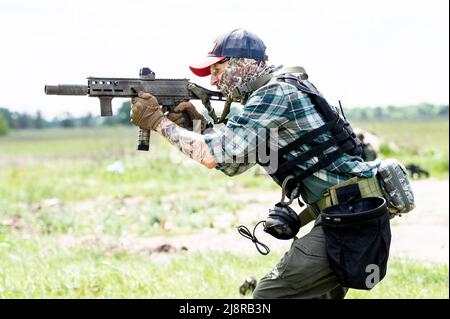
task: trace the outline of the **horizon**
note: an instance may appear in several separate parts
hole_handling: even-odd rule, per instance
[[[69,112],[64,112],[56,114],[53,116],[49,117],[44,114],[39,110],[34,111],[34,113],[15,111],[7,109],[13,114],[17,113],[21,115],[27,115],[34,119],[39,111],[42,119],[47,122],[61,121],[67,119],[80,120],[85,117],[92,116],[92,119],[107,119],[111,116],[103,117],[98,113],[97,115],[94,111],[89,111],[83,114],[76,115]],[[450,108],[449,104],[439,104],[421,103],[411,105],[403,105],[369,106],[357,106],[348,108],[344,105],[342,105],[345,114],[347,112],[351,113],[357,110],[365,110],[370,109],[383,108],[381,109],[392,107],[396,109],[412,108],[419,107],[423,105],[427,105],[439,108],[443,107]],[[238,103],[233,102],[232,107],[231,113],[233,113],[233,107],[242,108],[243,106]],[[200,110],[201,114],[208,115],[202,104],[201,106],[204,110]],[[117,115],[118,110],[113,108],[113,117]],[[431,116],[442,117],[448,117],[448,115],[441,115],[437,114]],[[430,114],[421,116],[424,118],[430,118]],[[220,109],[218,115],[222,114]],[[5,107],[0,106],[0,110]],[[218,103],[213,101],[212,101],[212,103]],[[215,108],[216,112],[217,114],[217,108]]]

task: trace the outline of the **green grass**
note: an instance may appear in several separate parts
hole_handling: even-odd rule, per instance
[[[107,129],[30,131],[18,132],[0,140],[0,220],[11,216],[39,233],[66,233],[77,234],[102,233],[119,236],[134,228],[134,235],[149,235],[159,231],[159,224],[169,219],[177,226],[187,228],[210,227],[212,216],[226,212],[235,213],[244,203],[238,200],[229,200],[229,196],[243,191],[275,188],[267,176],[256,176],[254,170],[232,179],[215,170],[208,170],[190,160],[153,134],[151,152],[139,152],[135,150],[136,130],[129,128],[105,128]],[[107,172],[106,167],[118,160],[122,161],[125,170],[123,174]],[[57,199],[58,205],[47,205],[48,200]],[[203,218],[192,218],[193,214]]]
[[[268,176],[259,176],[254,169],[232,179],[215,170],[208,170],[190,160],[153,134],[150,152],[135,152],[136,130],[132,128],[103,128],[99,129],[59,129],[39,131],[13,131],[11,135],[0,138],[0,298],[239,298],[238,288],[246,276],[253,274],[259,278],[275,265],[280,257],[273,253],[266,257],[225,253],[179,253],[163,255],[163,257],[131,255],[125,251],[108,251],[101,247],[63,246],[56,239],[62,234],[76,239],[86,235],[111,238],[116,241],[121,238],[144,238],[156,235],[172,236],[191,233],[213,226],[215,219],[228,215],[228,225],[221,226],[226,230],[240,222],[236,213],[246,207],[249,201],[258,202],[257,192],[278,189]],[[397,144],[402,145],[401,150],[395,157],[405,160],[412,160],[432,171],[432,175],[448,179],[448,122],[406,124],[372,123],[360,126],[379,134],[383,138],[391,135]],[[371,291],[351,291],[348,296],[352,298],[448,298],[448,266],[435,265],[427,266],[417,262],[392,259],[386,279]],[[105,167],[120,160],[126,171],[122,174],[108,172]],[[168,224],[173,225],[170,231],[164,227]]]
[[[449,272],[448,265],[440,264],[431,264],[427,265],[413,260],[403,260],[395,258],[391,258],[388,265],[388,270],[384,279],[370,291],[356,290],[350,290],[347,296],[348,299],[367,299],[365,298],[377,299],[449,299],[449,294],[448,286],[449,280]]]
[[[380,156],[383,158],[394,157],[406,164],[413,163],[429,171],[432,177],[448,179],[449,163],[449,122],[444,120],[435,120],[433,121],[376,122],[375,121],[354,123],[352,127],[359,127],[370,132],[374,133],[380,138],[382,143]],[[398,150],[392,147],[391,143],[394,143]]]
[[[196,182],[195,176],[201,167],[187,170],[183,165],[176,165],[170,157],[166,145],[160,145],[153,147],[151,152],[147,153],[134,152],[134,142],[131,135],[134,131],[128,130],[108,131],[109,135],[99,129],[98,139],[88,131],[85,136],[78,131],[64,138],[59,135],[60,131],[56,131],[49,135],[43,135],[42,140],[33,141],[34,136],[22,135],[0,144],[3,159],[9,166],[0,173],[1,180],[10,187],[4,187],[0,197],[11,199],[29,204],[47,198],[56,197],[66,201],[94,198],[100,195],[113,197],[118,194],[127,195],[136,193],[134,186],[144,184],[148,187],[140,187],[144,196],[158,197],[163,193],[167,194],[171,190],[181,189]],[[121,160],[127,171],[123,174],[113,174],[106,171],[106,167],[117,160]],[[209,187],[208,182],[203,181],[205,187]],[[168,183],[160,183],[161,179]]]
[[[57,246],[51,237],[45,237],[38,240],[10,238],[8,235],[1,238],[0,247],[0,298],[213,298],[250,298],[239,295],[239,287],[248,275],[255,275],[258,279],[271,269],[281,256],[273,251],[268,257],[255,254],[247,255],[240,255],[223,252],[205,253],[191,253],[187,252],[161,255],[140,256],[130,255],[125,252],[105,253],[100,250],[80,246],[66,247]],[[416,262],[391,259],[387,275],[382,282],[370,291],[350,290],[346,298],[396,299],[401,298],[448,298],[448,265],[425,266]]]
[[[0,247],[0,297],[5,298],[239,298],[238,288],[248,274],[258,269],[260,261],[249,256],[239,256],[223,253],[205,253],[199,254],[179,253],[156,257],[146,257],[132,256],[125,253],[117,253],[110,255],[98,251],[79,248],[58,248],[49,239],[36,241],[27,240],[11,241],[4,239]]]

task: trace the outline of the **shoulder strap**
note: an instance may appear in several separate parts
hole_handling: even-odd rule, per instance
[[[299,79],[304,80],[308,79],[308,76],[304,68],[299,66],[283,68],[277,71],[262,76],[252,81],[245,83],[241,86],[237,87],[232,91],[231,95],[233,99],[238,99],[246,94],[250,93],[258,89],[269,82],[273,78],[283,74],[292,73],[300,73]]]

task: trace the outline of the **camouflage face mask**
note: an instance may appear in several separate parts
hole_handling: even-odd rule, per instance
[[[234,89],[247,82],[254,80],[259,77],[268,73],[270,73],[274,66],[267,66],[265,61],[259,61],[251,59],[243,58],[230,58],[226,67],[218,84],[218,87],[221,92],[226,95],[229,96]]]

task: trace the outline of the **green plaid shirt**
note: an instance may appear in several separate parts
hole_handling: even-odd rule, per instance
[[[238,175],[256,164],[247,160],[250,152],[255,152],[258,132],[269,129],[276,130],[278,134],[278,139],[269,139],[271,148],[279,149],[295,140],[304,134],[325,124],[322,117],[306,94],[300,91],[293,85],[273,80],[252,94],[240,113],[229,118],[227,124],[216,131],[205,135],[205,140],[217,163],[217,169],[230,176]],[[372,177],[376,172],[381,161],[363,162],[360,157],[344,154],[327,167],[304,179],[300,188],[300,192],[304,200],[309,203],[319,200],[323,191],[336,184],[344,181],[354,176]],[[297,165],[294,169],[303,171],[315,164],[319,160],[315,157]],[[290,152],[288,157],[293,158],[310,148],[306,145]],[[319,143],[328,140],[329,134],[323,134],[315,140]],[[332,147],[325,152],[329,153],[337,148]]]

